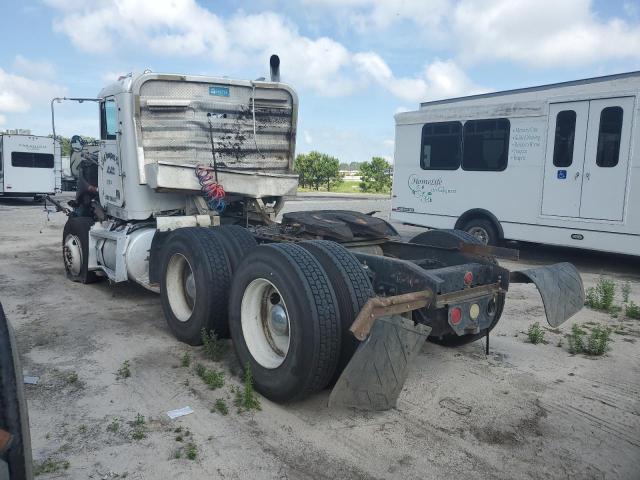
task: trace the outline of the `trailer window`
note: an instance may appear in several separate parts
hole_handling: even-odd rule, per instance
[[[51,154],[24,152],[11,152],[11,163],[12,167],[33,168],[54,168],[54,156]]]
[[[607,168],[614,167],[618,164],[623,116],[623,109],[618,106],[605,108],[601,110],[596,162],[597,166]]]
[[[558,113],[556,119],[555,135],[553,159],[553,166],[561,168],[568,167],[572,164],[573,156],[575,132],[576,120],[576,112],[572,110],[566,110]]]
[[[468,121],[464,124],[463,141],[463,153],[462,166],[463,170],[476,171],[501,171],[505,169],[507,165],[510,125],[509,119],[491,119],[489,120],[472,120]]]
[[[454,170],[460,167],[462,152],[462,124],[459,122],[441,122],[439,123],[429,123],[424,125],[422,129],[421,157],[420,161],[422,169],[429,170]]]
[[[106,140],[115,140],[117,131],[117,117],[116,104],[114,100],[108,100],[101,103],[101,139]]]

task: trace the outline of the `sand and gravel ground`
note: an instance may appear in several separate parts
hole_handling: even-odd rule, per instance
[[[58,213],[47,218],[40,206],[28,201],[1,200],[0,205],[0,300],[15,328],[25,374],[40,376],[40,384],[27,386],[34,460],[68,462],[68,467],[38,478],[146,479],[277,478],[303,479],[372,478],[434,479],[450,478],[505,479],[635,479],[640,478],[640,322],[585,309],[558,330],[546,330],[546,344],[528,344],[525,331],[535,321],[545,324],[542,302],[532,285],[512,285],[503,317],[492,336],[490,356],[485,356],[482,341],[454,350],[426,343],[409,377],[396,409],[378,414],[328,410],[328,391],[293,405],[278,405],[262,398],[262,411],[238,414],[233,406],[231,386],[240,384],[239,367],[231,350],[218,365],[206,360],[201,348],[189,347],[173,339],[164,321],[158,296],[134,285],[101,283],[83,286],[66,280],[61,259],[61,232],[66,217]],[[640,260],[618,256],[523,245],[521,262],[504,262],[508,268],[570,260],[578,265],[586,286],[593,286],[601,273],[621,285],[628,280],[632,289],[631,298],[640,304]],[[611,349],[603,358],[569,354],[565,337],[573,321],[590,328],[595,322],[616,328]],[[347,208],[388,215],[389,199],[309,197],[290,202],[287,209]],[[186,351],[197,361],[226,372],[225,387],[210,391],[190,369],[179,366]],[[187,443],[196,444],[197,459],[176,458],[176,451]],[[209,411],[217,398],[224,398],[231,407],[227,416]],[[171,421],[165,411],[189,405],[195,412]],[[145,416],[144,439],[133,439],[137,414]],[[131,378],[118,379],[116,373],[125,361],[130,363]],[[408,236],[420,229],[400,226],[401,233]]]

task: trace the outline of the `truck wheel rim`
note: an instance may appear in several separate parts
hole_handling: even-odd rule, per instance
[[[196,299],[196,291],[195,280],[192,268],[187,259],[182,254],[176,253],[171,258],[167,267],[166,280],[167,295],[172,312],[179,321],[186,322],[191,318]]]
[[[478,226],[474,226],[476,227],[471,227],[468,231],[468,233],[472,235],[484,244],[488,244],[489,240],[489,234],[486,229],[483,228]]]
[[[243,336],[249,352],[258,364],[265,368],[274,369],[280,366],[286,358],[290,344],[290,321],[286,305],[282,296],[277,288],[268,280],[260,278],[254,280],[246,287],[241,304],[241,323]]]
[[[79,239],[76,235],[70,234],[66,237],[63,249],[63,256],[66,269],[73,275],[76,276],[80,275],[83,260],[81,244]]]

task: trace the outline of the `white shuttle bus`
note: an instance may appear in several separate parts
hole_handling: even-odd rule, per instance
[[[640,72],[628,73],[528,88],[422,103],[419,110],[396,114],[396,142],[391,219],[424,227],[466,230],[485,243],[496,244],[505,239],[574,247],[640,256]]]
[[[60,145],[50,137],[36,136],[21,134],[6,134],[0,133],[0,197],[34,197],[45,194],[54,194],[61,191],[61,166]]]

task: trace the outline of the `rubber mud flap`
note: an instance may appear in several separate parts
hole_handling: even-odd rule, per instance
[[[409,368],[431,331],[430,327],[420,324],[415,324],[410,320],[398,315],[379,317],[375,322],[368,337],[361,343],[336,383],[329,397],[329,407],[352,407],[364,410],[385,410],[395,407],[407,377]]]
[[[559,326],[583,308],[585,300],[584,286],[580,275],[575,266],[569,263],[560,263],[552,265],[511,272],[510,283],[534,283],[539,291],[542,298],[548,323],[553,327]]]

